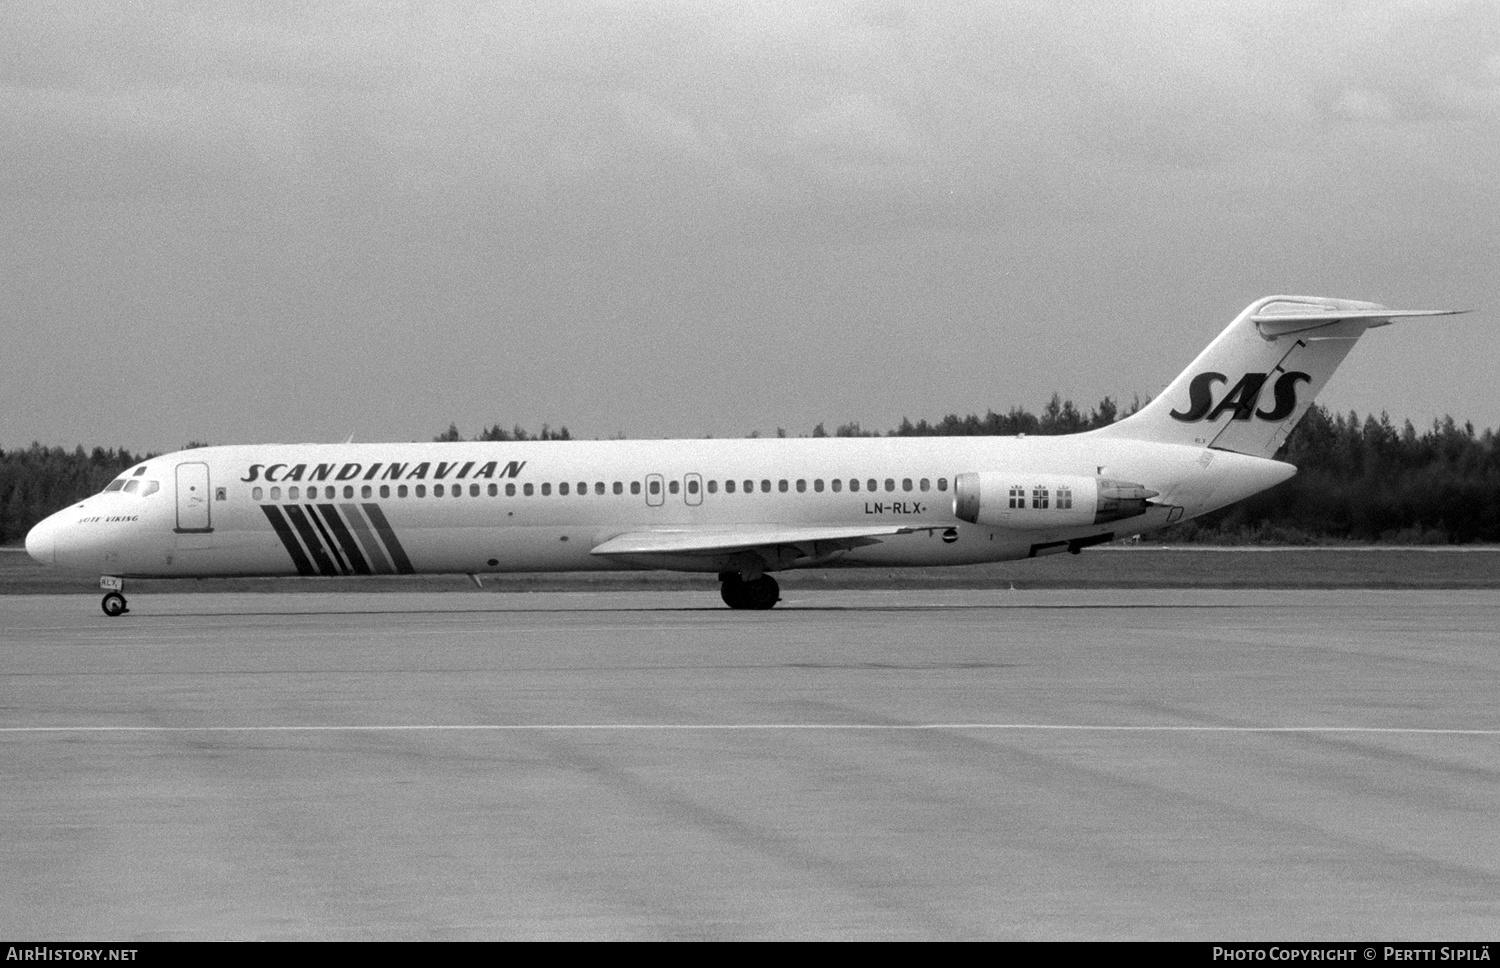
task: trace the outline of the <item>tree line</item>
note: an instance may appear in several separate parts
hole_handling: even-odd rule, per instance
[[[1387,415],[1336,414],[1315,403],[1289,437],[1278,457],[1299,467],[1299,473],[1288,482],[1212,514],[1155,533],[1152,540],[1211,543],[1311,544],[1326,543],[1456,544],[1500,541],[1500,448],[1493,428],[1479,432],[1446,416],[1420,432],[1408,419],[1398,428]],[[0,544],[20,543],[31,526],[50,513],[97,492],[121,472],[146,457],[124,450],[47,448],[35,442],[28,448],[0,452]],[[1140,409],[1139,399],[1125,412],[1108,397],[1086,412],[1055,394],[1039,414],[1017,407],[1003,413],[948,415],[936,421],[903,419],[898,427],[882,432],[864,430],[857,422],[840,425],[830,434],[822,422],[812,429],[812,437],[1051,435],[1073,433],[1105,426]],[[566,427],[529,432],[518,425],[508,430],[497,423],[470,439],[485,441],[564,441],[574,439]],[[465,439],[454,424],[433,439],[454,442]]]

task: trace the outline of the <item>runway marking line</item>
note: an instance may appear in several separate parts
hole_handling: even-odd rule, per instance
[[[614,724],[484,724],[201,726],[22,726],[0,727],[0,734],[51,733],[176,733],[199,732],[238,733],[275,732],[459,732],[752,731],[1008,731],[1145,732],[1276,734],[1321,734],[1326,733],[1500,736],[1500,729],[1332,726],[1217,726],[941,723],[923,724]]]

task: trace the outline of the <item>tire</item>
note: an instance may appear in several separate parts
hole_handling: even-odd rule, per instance
[[[763,575],[754,581],[743,583],[743,589],[742,593],[745,604],[740,607],[759,610],[771,609],[780,600],[778,583],[768,575]]]
[[[117,617],[128,611],[126,601],[123,595],[118,592],[109,592],[102,598],[101,607],[104,613],[110,617]]]
[[[732,609],[742,609],[747,607],[745,600],[745,583],[737,576],[724,580],[721,584],[721,597],[726,605]]]

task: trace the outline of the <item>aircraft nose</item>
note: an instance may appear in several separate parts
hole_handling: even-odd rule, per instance
[[[51,566],[55,564],[55,554],[56,546],[54,521],[50,518],[35,525],[27,534],[25,544],[28,555],[43,565]]]

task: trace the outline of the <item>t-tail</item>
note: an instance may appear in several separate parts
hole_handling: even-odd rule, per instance
[[[1383,326],[1401,317],[1451,315],[1458,310],[1392,310],[1373,303],[1319,297],[1269,296],[1250,304],[1164,391],[1139,412],[1095,433],[1105,436],[1208,447],[1271,459],[1361,335],[1368,329]]]

